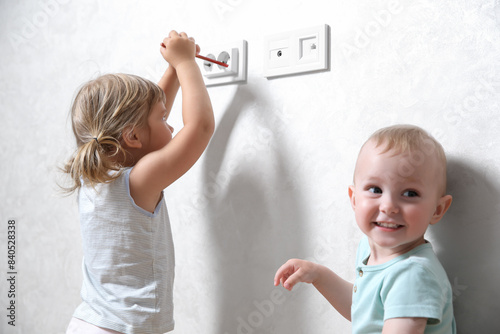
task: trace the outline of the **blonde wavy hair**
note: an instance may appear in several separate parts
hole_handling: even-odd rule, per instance
[[[69,187],[62,187],[65,191],[72,192],[82,186],[82,180],[93,187],[97,184],[111,182],[119,176],[122,166],[119,158],[125,157],[127,153],[121,145],[122,135],[125,129],[146,126],[148,117],[152,108],[156,103],[161,101],[165,102],[165,95],[161,88],[153,82],[134,75],[124,74],[106,74],[83,85],[78,92],[71,108],[71,120],[77,146],[76,151],[63,168],[64,172],[70,176],[73,184]],[[117,173],[109,173],[114,170]]]

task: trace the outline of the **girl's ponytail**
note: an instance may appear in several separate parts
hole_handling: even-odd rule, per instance
[[[110,159],[123,149],[118,141],[111,137],[94,137],[78,147],[74,155],[66,164],[63,171],[69,175],[73,182],[73,186],[66,189],[69,193],[81,187],[83,179],[92,186],[94,186],[99,183],[107,183],[112,181],[119,176],[119,173],[108,173],[111,171],[119,171],[121,166]]]
[[[108,74],[89,82],[82,87],[75,98],[71,111],[72,127],[76,138],[77,148],[73,155],[63,168],[63,172],[69,175],[72,181],[72,186],[63,189],[71,192],[81,187],[83,181],[93,187],[98,184],[111,182],[119,176],[122,167],[121,162],[125,160],[126,152],[121,145],[122,134],[127,127],[137,127],[146,126],[149,113],[156,102],[164,101],[165,97],[163,91],[155,84],[145,79],[133,75],[119,74]]]

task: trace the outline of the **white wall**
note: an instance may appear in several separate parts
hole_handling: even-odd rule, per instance
[[[395,123],[412,123],[426,128],[441,141],[450,157],[450,191],[455,199],[449,215],[428,234],[452,281],[455,295],[455,313],[460,333],[496,333],[500,327],[500,290],[496,282],[499,277],[500,158],[499,111],[500,85],[500,3],[496,1],[303,1],[297,0],[117,1],[22,0],[0,2],[0,100],[2,123],[0,146],[1,284],[0,289],[1,333],[62,333],[79,301],[81,250],[75,197],[61,197],[55,182],[61,177],[56,168],[69,156],[74,145],[67,114],[78,85],[103,72],[127,72],[158,80],[164,68],[158,45],[171,28],[190,33],[202,47],[244,39],[248,41],[248,81],[245,85],[209,88],[218,125],[213,140],[195,168],[166,191],[176,246],[175,333],[231,334],[236,333],[348,333],[351,325],[339,316],[312,287],[304,285],[292,294],[272,286],[274,272],[288,257],[314,258],[352,281],[355,250],[360,236],[348,202],[347,191],[359,146],[375,129]],[[330,71],[268,80],[262,76],[263,35],[325,23],[331,27]],[[17,220],[16,328],[7,325],[7,219]],[[181,127],[179,102],[175,103],[171,121],[176,130]]]

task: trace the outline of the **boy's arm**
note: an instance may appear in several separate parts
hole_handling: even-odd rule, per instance
[[[326,267],[318,264],[303,260],[295,259],[291,259],[284,264],[277,272],[273,283],[277,286],[281,283],[286,289],[291,290],[295,284],[301,282],[312,283],[315,287],[329,302],[340,314],[350,321],[351,317],[352,292],[353,284],[343,279]]]
[[[318,266],[321,273],[319,277],[313,284],[316,288],[329,302],[338,312],[348,320],[351,321],[351,314],[352,296],[353,284],[343,279],[326,267],[322,266]]]
[[[416,334],[423,334],[425,330],[427,322],[427,318],[393,318],[385,320],[383,328],[382,334],[397,334],[401,333]]]

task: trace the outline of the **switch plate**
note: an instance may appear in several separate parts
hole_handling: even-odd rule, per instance
[[[196,58],[197,63],[200,67],[206,86],[211,86],[238,83],[246,82],[247,78],[247,43],[244,39],[240,41],[214,46],[205,47],[201,50],[201,54],[205,56],[228,64],[227,68],[208,61]]]
[[[264,43],[264,76],[268,78],[287,75],[316,71],[327,70],[329,65],[329,29],[328,25],[324,24],[318,26],[267,36]]]

